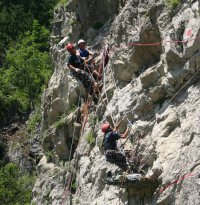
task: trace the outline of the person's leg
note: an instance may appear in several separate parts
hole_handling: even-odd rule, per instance
[[[127,161],[125,156],[121,153],[117,151],[116,150],[116,155],[115,160],[116,158],[115,164],[120,167],[123,171],[127,171],[128,169]]]
[[[106,153],[106,161],[107,161],[113,164],[113,163],[115,164],[124,171],[127,171],[128,170],[128,166],[126,162],[126,157],[121,153],[117,151],[113,150],[108,150]]]
[[[95,91],[96,90],[95,88],[96,84],[92,79],[90,75],[86,72],[85,72],[81,74],[81,78],[80,80],[85,88],[89,94],[90,95],[91,95],[94,102],[96,105],[98,102],[98,98]]]

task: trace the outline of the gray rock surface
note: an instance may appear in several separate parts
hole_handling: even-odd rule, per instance
[[[79,95],[86,96],[83,86],[71,77],[64,63],[67,56],[64,50],[64,46],[68,41],[77,42],[79,37],[85,37],[92,49],[98,52],[108,42],[110,46],[110,59],[105,71],[105,85],[98,104],[89,109],[90,113],[86,121],[82,120],[82,129],[76,132],[77,147],[74,151],[70,169],[61,168],[60,161],[55,159],[54,163],[47,163],[44,156],[38,166],[38,177],[33,192],[34,196],[33,201],[37,204],[47,204],[45,196],[49,198],[48,204],[69,204],[70,196],[64,197],[64,192],[66,185],[62,176],[68,176],[71,170],[74,174],[74,185],[76,189],[71,192],[71,204],[111,205],[122,204],[137,205],[143,203],[147,205],[199,205],[200,184],[199,180],[200,164],[199,140],[200,132],[199,128],[200,84],[199,78],[200,60],[200,8],[199,1],[182,2],[175,8],[170,8],[165,1],[134,1],[130,0],[122,1],[106,1],[74,0],[69,2],[69,6],[56,11],[55,20],[62,20],[53,35],[60,35],[64,38],[57,43],[52,41],[51,51],[55,66],[54,73],[43,96],[43,131],[48,131],[43,144],[44,149],[49,150],[48,143],[55,154],[61,159],[69,158],[70,142],[65,141],[72,138],[74,120],[69,121],[59,128],[55,129],[54,125],[63,114],[70,111],[71,104],[78,105]],[[115,186],[110,186],[105,183],[106,173],[111,170],[113,174],[119,171],[118,167],[105,161],[101,145],[103,137],[99,127],[105,119],[112,123],[112,119],[116,122],[124,117],[121,131],[125,130],[128,118],[133,124],[129,139],[124,148],[134,151],[138,147],[138,157],[145,166],[145,176],[160,181],[155,193],[144,193],[132,191]],[[105,25],[96,32],[92,27],[97,19]],[[90,143],[92,129],[94,133],[94,143]],[[78,15],[82,21],[72,21]],[[149,46],[138,45],[134,43],[145,43]],[[75,113],[71,119],[77,118]],[[138,144],[138,135],[141,139]],[[58,170],[56,175],[53,170]],[[84,36],[80,33],[84,31]],[[56,180],[52,180],[55,176]]]

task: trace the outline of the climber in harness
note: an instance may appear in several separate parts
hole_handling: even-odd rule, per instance
[[[104,150],[106,157],[106,161],[113,163],[120,167],[123,171],[127,171],[128,167],[125,154],[124,154],[118,150],[116,141],[120,139],[125,139],[127,136],[129,132],[129,128],[127,127],[126,131],[122,134],[117,133],[116,131],[119,129],[121,122],[114,127],[113,129],[109,123],[104,123],[101,127],[101,129],[104,134],[104,138],[103,142]]]
[[[96,57],[95,53],[93,56],[93,53],[86,49],[86,44],[84,40],[82,39],[81,38],[78,42],[78,47],[79,47],[77,51],[77,56],[78,54],[84,63],[85,68],[84,68],[86,72],[87,72],[91,73],[94,77],[96,79],[101,79],[102,75],[97,72],[97,70],[95,70],[95,66],[94,59]]]
[[[72,74],[77,80],[81,81],[81,82],[87,91],[92,97],[95,104],[97,104],[98,100],[98,99],[95,93],[95,88],[96,84],[92,78],[88,73],[84,71],[84,62],[77,53],[73,45],[73,44],[68,43],[66,46],[67,51],[69,52],[71,56],[70,56],[67,64]]]

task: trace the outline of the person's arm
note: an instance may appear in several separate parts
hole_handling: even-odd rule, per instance
[[[89,55],[88,56],[85,60],[84,58],[84,62],[86,63],[89,63],[94,57],[93,53],[91,51],[87,50]]]
[[[80,73],[82,71],[80,69],[76,68],[70,64],[69,63],[67,64],[69,68],[71,71],[76,71],[74,72]]]
[[[116,124],[114,128],[113,131],[117,131],[121,125],[121,124],[123,120],[123,118],[118,124],[117,122],[117,126]]]
[[[92,57],[89,58],[84,60],[84,61],[86,64],[92,60],[94,58]]]
[[[127,127],[126,131],[122,134],[120,138],[125,139],[127,137],[129,132],[129,128]]]

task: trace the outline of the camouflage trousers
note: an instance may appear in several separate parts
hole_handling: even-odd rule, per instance
[[[93,93],[93,89],[94,83],[91,76],[86,72],[84,71],[80,72],[82,73],[73,72],[72,74],[77,80],[81,81],[81,82],[89,94],[92,95]]]
[[[119,167],[124,171],[127,171],[128,167],[126,160],[126,158],[121,152],[114,150],[106,150],[106,161],[111,162],[109,163],[115,164]]]

